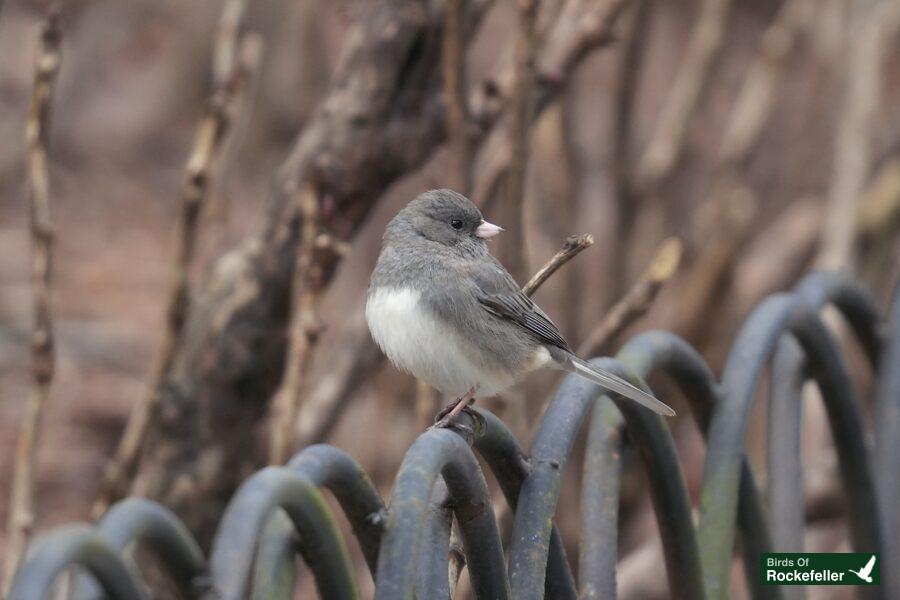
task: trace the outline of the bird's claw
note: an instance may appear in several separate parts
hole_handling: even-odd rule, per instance
[[[460,410],[455,404],[444,408],[436,417],[435,423],[431,427],[432,429],[445,428],[455,428],[464,433],[472,435],[484,429],[486,424],[483,416],[471,406],[475,400],[470,398]],[[474,422],[474,428],[459,422],[455,417],[461,412],[467,414]]]
[[[443,408],[436,414],[434,422],[431,428],[440,428],[445,427],[449,424],[450,418],[450,414],[456,407],[456,403],[451,403]]]

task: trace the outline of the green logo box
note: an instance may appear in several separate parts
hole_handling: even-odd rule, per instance
[[[876,553],[763,553],[760,557],[760,582],[765,585],[880,585],[880,555]]]

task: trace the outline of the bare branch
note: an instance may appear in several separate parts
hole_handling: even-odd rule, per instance
[[[209,539],[218,515],[240,479],[242,469],[259,464],[257,449],[256,424],[268,415],[268,405],[282,380],[287,348],[288,309],[302,222],[296,198],[314,172],[321,201],[321,226],[332,236],[346,241],[357,233],[384,190],[396,179],[422,165],[445,138],[445,121],[440,64],[441,35],[444,25],[443,1],[428,10],[418,0],[398,0],[384,3],[361,3],[357,18],[351,23],[329,90],[300,135],[276,177],[261,230],[218,261],[190,313],[190,343],[181,347],[165,383],[161,403],[132,491],[161,500],[176,509],[201,540]],[[469,39],[491,0],[470,0],[465,21],[465,41]],[[331,281],[339,263],[338,254],[322,269],[325,286]]]
[[[54,11],[49,14],[43,26],[35,67],[34,83],[25,131],[27,154],[27,189],[29,206],[32,253],[33,321],[31,336],[31,367],[32,383],[17,442],[8,518],[7,539],[1,596],[6,596],[23,554],[34,523],[34,476],[44,408],[48,400],[55,372],[55,364],[51,296],[53,235],[50,207],[47,147],[51,121],[52,99],[61,59],[60,51],[61,33],[58,13]]]
[[[385,356],[372,339],[365,322],[362,321],[354,327],[346,346],[354,349],[349,357],[341,357],[323,380],[319,381],[310,395],[309,401],[302,406],[297,420],[298,426],[298,446],[302,447],[324,441],[338,423],[340,416],[360,389],[385,363]],[[428,417],[433,419],[434,412],[431,412]]]
[[[463,29],[466,1],[462,0],[446,0],[446,20],[442,51],[443,80],[447,131],[451,146],[452,178],[448,186],[467,196],[471,184],[471,144],[469,128],[469,119],[466,106],[465,73],[465,55],[463,41]]]
[[[259,32],[245,31],[244,18],[247,0],[225,0],[215,36],[212,59],[212,80],[215,87],[225,86],[233,75],[235,61],[242,66],[246,76],[241,82],[241,90],[231,111],[235,116],[210,172],[211,182],[199,226],[204,232],[200,255],[212,257],[225,253],[230,231],[232,195],[230,182],[242,176],[235,164],[235,159],[249,133],[253,118],[251,107],[259,91],[263,78],[261,66],[266,42]],[[208,267],[208,263],[204,263],[200,268]]]
[[[683,277],[685,293],[678,299],[679,328],[684,337],[695,342],[701,337],[712,305],[734,265],[736,256],[746,241],[756,214],[758,202],[751,189],[732,179],[726,179],[719,182],[702,208],[706,215],[706,224],[695,238],[703,240],[698,254],[691,263],[691,268]]]
[[[225,88],[234,75],[235,67],[240,61],[238,56],[243,37],[242,31],[246,9],[247,0],[225,0],[217,28],[213,51],[213,61],[212,68],[214,87],[219,88]]]
[[[611,264],[618,265],[614,272],[608,302],[612,303],[624,293],[629,281],[629,250],[640,207],[641,197],[633,192],[631,178],[633,121],[639,77],[641,73],[651,14],[652,0],[637,0],[634,4],[634,13],[631,20],[629,36],[620,53],[618,68],[612,129],[612,172],[615,188],[616,214],[617,223],[616,236],[611,255]]]
[[[857,219],[859,235],[865,239],[872,239],[892,230],[900,220],[900,156],[892,158],[882,167],[877,172],[862,198],[859,207]]]
[[[663,108],[651,139],[640,159],[634,177],[635,190],[644,195],[653,194],[658,186],[677,166],[685,145],[688,128],[703,98],[722,48],[727,21],[734,0],[703,0],[698,19],[684,54],[671,91]]]
[[[527,167],[533,106],[532,101],[535,77],[537,1],[533,0],[518,0],[518,32],[515,45],[515,75],[510,109],[511,113],[511,124],[509,132],[511,157],[503,188],[505,200],[502,213],[508,232],[506,241],[512,243],[503,247],[506,267],[518,282],[525,275],[527,256],[523,214]]]
[[[540,269],[536,272],[522,288],[522,291],[529,296],[533,295],[541,285],[561,267],[583,250],[591,246],[594,242],[593,236],[588,234],[568,236],[563,247]]]
[[[176,250],[171,281],[166,302],[166,317],[163,338],[146,394],[133,408],[115,454],[107,467],[102,491],[93,509],[94,516],[98,516],[113,502],[126,494],[133,478],[144,440],[160,398],[161,388],[171,368],[180,344],[185,323],[190,307],[190,273],[197,245],[200,216],[209,194],[212,167],[234,118],[244,84],[250,76],[250,69],[257,66],[255,59],[259,52],[226,51],[217,46],[230,43],[230,37],[220,35],[214,54],[217,60],[227,53],[233,61],[228,76],[215,74],[220,83],[213,91],[208,101],[207,108],[195,134],[192,149],[187,162],[181,192],[181,206],[176,232]],[[242,40],[242,46],[258,45],[260,40],[248,33]],[[228,2],[225,9],[235,11],[236,2]]]
[[[316,255],[328,250],[327,246],[317,249],[317,240],[320,235],[320,199],[313,183],[308,183],[299,196],[300,212],[302,216],[302,229],[295,269],[292,296],[294,307],[290,328],[290,344],[282,384],[275,396],[271,409],[270,427],[271,433],[269,460],[270,464],[282,464],[292,449],[296,417],[312,358],[312,353],[322,328],[317,313],[318,301],[324,286],[322,263]]]
[[[648,311],[661,288],[674,275],[681,261],[682,245],[680,239],[672,237],[663,241],[646,270],[627,292],[607,313],[603,320],[588,336],[578,349],[581,356],[595,356],[608,352],[611,345],[621,333]]]
[[[720,164],[727,168],[736,168],[747,160],[758,140],[771,112],[775,98],[775,90],[782,79],[788,58],[795,45],[800,33],[807,29],[815,13],[815,0],[786,0],[770,26],[764,31],[759,51],[750,67],[730,116],[720,149]]]
[[[536,36],[541,42],[536,65],[536,98],[535,103],[538,113],[555,96],[581,61],[594,50],[604,47],[613,40],[612,31],[624,9],[633,0],[571,0],[563,3],[547,1],[540,3]],[[503,115],[514,93],[515,80],[515,64],[513,56],[504,61],[493,74],[472,90],[469,98],[470,112],[474,121],[484,132],[493,127]]]
[[[881,68],[888,43],[900,17],[900,9],[895,2],[879,0],[874,2],[856,4],[850,40],[846,86],[843,111],[836,137],[833,171],[834,176],[830,187],[819,264],[828,268],[853,268],[857,204],[863,192],[871,167],[871,143],[873,116],[878,107],[881,90]]]
[[[698,213],[708,215],[708,223],[696,237],[700,242],[697,256],[684,276],[686,292],[679,298],[682,334],[694,341],[701,334],[703,324],[716,292],[723,286],[746,239],[756,211],[757,201],[752,191],[745,185],[740,169],[750,158],[757,147],[774,106],[775,91],[782,80],[787,60],[800,35],[808,26],[812,17],[811,0],[787,0],[763,34],[759,50],[750,67],[728,119],[717,159],[717,172],[708,197],[702,203]]]
[[[617,195],[623,198],[630,196],[629,166],[631,162],[631,137],[638,84],[638,76],[641,70],[652,6],[651,0],[637,0],[634,4],[634,13],[629,24],[628,38],[621,49],[619,62],[617,66],[614,110],[612,143],[613,165],[613,173],[617,189]],[[621,206],[618,211],[624,212]],[[620,200],[620,204],[626,201]]]
[[[733,267],[728,311],[732,314],[748,314],[765,295],[788,288],[802,276],[814,254],[820,235],[823,218],[821,197],[807,196],[793,201],[771,222],[753,236],[741,250],[739,259]]]
[[[604,47],[612,38],[612,30],[628,0],[609,0],[605,2],[590,0],[576,0],[564,4],[558,16],[539,36],[544,40],[538,57],[535,77],[538,87],[534,94],[534,107],[531,112],[532,119],[536,119],[559,94],[575,69],[591,51]],[[507,65],[473,92],[470,102],[473,119],[485,131],[493,127],[481,147],[479,162],[472,191],[472,199],[478,204],[486,207],[497,198],[496,192],[512,161],[511,122],[501,118],[507,99],[511,97],[514,83],[514,67]]]

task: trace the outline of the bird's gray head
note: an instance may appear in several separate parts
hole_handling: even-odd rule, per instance
[[[479,209],[465,196],[448,189],[425,191],[401,210],[388,227],[388,233],[394,230],[409,232],[426,239],[465,252],[472,249],[484,246],[485,240],[501,232],[502,228],[485,221]]]

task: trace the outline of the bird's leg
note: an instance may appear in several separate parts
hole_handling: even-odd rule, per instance
[[[437,414],[435,423],[432,427],[439,428],[443,428],[448,426],[451,420],[464,410],[470,406],[475,400],[474,396],[476,388],[472,387],[467,392],[450,403]]]

